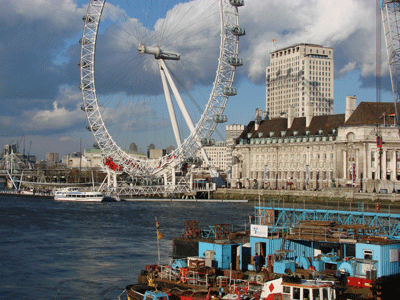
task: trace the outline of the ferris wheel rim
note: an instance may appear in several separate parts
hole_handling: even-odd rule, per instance
[[[109,133],[100,112],[96,91],[94,67],[98,30],[106,0],[90,0],[86,14],[83,18],[84,26],[81,41],[81,48],[80,67],[81,79],[80,88],[82,92],[83,105],[82,109],[86,114],[88,122],[88,127],[93,134],[96,142],[104,157],[112,158],[120,169],[131,175],[151,175],[159,173],[174,160],[174,164],[181,159],[195,154],[201,146],[199,143],[202,138],[210,138],[218,123],[213,120],[213,116],[224,112],[229,96],[223,93],[225,88],[232,89],[236,68],[228,63],[229,54],[238,57],[239,36],[234,34],[232,28],[239,28],[238,20],[239,16],[237,6],[233,5],[238,0],[219,0],[220,8],[220,16],[221,36],[220,51],[218,59],[218,67],[211,92],[206,107],[201,116],[200,120],[196,123],[195,128],[179,147],[169,154],[157,159],[141,159],[133,158],[120,148]]]

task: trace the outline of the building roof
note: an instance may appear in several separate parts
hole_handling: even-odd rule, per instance
[[[393,102],[361,102],[349,118],[344,125],[347,126],[372,125],[385,123],[393,123],[395,119],[394,115],[395,111],[395,107]],[[400,109],[400,106],[397,107]]]
[[[281,48],[271,52],[272,53],[278,52],[283,50],[293,48],[298,46],[302,46],[317,47],[330,49],[334,49],[331,47],[324,47],[323,45],[307,43],[298,43],[285,47]]]
[[[323,131],[322,135],[326,136],[333,133],[333,129],[336,129],[344,124],[345,116],[344,114],[340,114],[336,115],[331,115],[313,116],[309,128],[306,127],[306,117],[300,117],[294,118],[291,128],[287,128],[288,120],[287,118],[276,118],[269,120],[262,120],[257,131],[255,128],[255,122],[251,121],[239,137],[237,141],[248,138],[248,133],[252,134],[250,138],[254,138],[281,137],[281,132],[286,131],[285,136],[294,136],[293,132],[297,131],[297,136],[302,136],[306,135],[306,131],[309,130],[309,135],[320,135],[319,131],[322,129]],[[272,136],[270,136],[270,132],[274,132]],[[259,133],[263,133],[260,137]]]
[[[393,103],[389,102],[361,102],[354,111],[345,123],[345,114],[313,116],[309,128],[306,127],[306,117],[300,117],[294,118],[291,128],[287,128],[288,120],[287,118],[276,118],[269,120],[262,120],[257,131],[255,128],[255,121],[251,121],[245,128],[239,137],[236,142],[239,143],[240,139],[248,139],[248,133],[251,133],[250,138],[282,137],[281,132],[285,131],[285,136],[293,136],[295,131],[297,131],[297,136],[302,136],[306,135],[306,131],[309,130],[309,135],[320,135],[320,130],[323,130],[322,136],[326,136],[333,133],[333,129],[335,129],[337,135],[337,129],[342,126],[360,126],[382,124],[385,122],[388,124],[393,123],[395,119],[395,108]],[[270,136],[270,132],[274,132],[272,136]],[[400,103],[398,106],[398,110],[400,110]],[[260,137],[259,133],[263,133]]]

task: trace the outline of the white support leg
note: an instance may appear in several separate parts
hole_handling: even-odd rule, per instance
[[[189,114],[177,88],[166,66],[164,61],[161,58],[159,61],[160,67],[162,67],[164,71],[169,84],[177,102],[180,109],[184,118],[189,129],[192,134],[195,132],[195,128]],[[196,139],[198,144],[200,147],[203,158],[207,166],[209,166],[210,170],[213,174],[212,176],[215,177],[214,175],[217,174],[216,170],[211,170],[211,166],[207,155],[199,140],[198,139],[197,135],[196,134]]]
[[[160,60],[160,64],[164,70],[166,76],[171,87],[173,93],[180,109],[186,122],[187,126],[188,126],[191,133],[193,133],[195,129],[192,121],[184,103],[176,86],[163,60]]]
[[[159,64],[160,72],[163,86],[166,100],[169,113],[172,125],[173,130],[177,144],[178,148],[179,147],[181,146],[181,142],[179,128],[177,124],[175,112],[172,102],[171,96],[169,88],[167,84],[167,78],[166,80],[165,70],[163,66],[163,60],[160,59],[158,60]]]

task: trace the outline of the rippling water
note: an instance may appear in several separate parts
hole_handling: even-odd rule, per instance
[[[58,202],[47,199],[7,197],[0,196],[0,238],[1,242],[0,299],[116,299],[127,284],[135,283],[140,272],[146,264],[154,263],[158,261],[155,222],[156,215],[161,225],[160,230],[164,235],[164,239],[160,240],[161,260],[166,263],[171,259],[172,245],[171,239],[183,234],[186,220],[200,221],[201,228],[208,229],[208,225],[223,223],[233,224],[235,230],[243,230],[249,215],[253,214],[253,204],[158,202],[79,203]]]

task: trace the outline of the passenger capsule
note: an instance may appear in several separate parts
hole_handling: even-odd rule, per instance
[[[84,68],[88,68],[89,67],[89,63],[88,62],[83,60],[83,61],[78,62],[78,66]]]
[[[225,88],[224,86],[223,93],[224,95],[229,96],[233,96],[237,95],[237,91],[236,88],[231,87],[227,86]]]
[[[98,131],[99,127],[97,126],[93,126],[87,125],[86,128],[88,131]]]
[[[228,121],[228,117],[226,115],[220,114],[216,114],[213,116],[213,120],[217,123],[226,123]]]
[[[215,140],[210,138],[205,138],[201,139],[201,144],[204,146],[211,146],[215,144]]]
[[[86,15],[82,17],[82,20],[86,23],[90,23],[94,22],[94,17],[87,15]]]
[[[193,159],[193,163],[197,165],[201,165],[202,163],[202,159],[199,157],[194,157]]]
[[[201,165],[202,163],[202,162],[201,158],[197,157],[189,157],[188,159],[187,157],[187,162],[192,164]]]
[[[80,40],[79,38],[79,43],[82,45],[87,45],[91,43],[91,41],[90,40],[85,38],[81,38]]]
[[[93,147],[96,149],[100,149],[101,148],[99,142],[98,144],[97,142],[93,144]]]
[[[81,108],[82,111],[93,111],[93,109],[94,109],[92,105],[89,105],[85,106],[87,105],[82,105]]]
[[[233,6],[239,7],[244,5],[244,0],[230,0],[230,4]]]
[[[229,64],[236,67],[244,65],[243,64],[243,59],[239,58],[235,56],[231,57],[229,60]]]
[[[246,30],[243,27],[235,26],[231,29],[232,34],[236,36],[243,36],[246,34]]]

